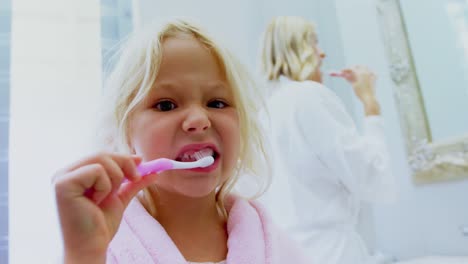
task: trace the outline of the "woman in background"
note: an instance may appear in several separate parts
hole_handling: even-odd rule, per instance
[[[360,134],[343,104],[333,92],[322,84],[321,65],[325,55],[319,47],[314,25],[301,17],[283,16],[274,18],[268,26],[264,34],[262,56],[263,71],[269,82],[269,95],[263,120],[265,120],[273,156],[274,172],[272,186],[264,198],[265,203],[273,214],[273,218],[299,241],[312,261],[323,264],[352,264],[375,263],[356,229],[361,201],[375,202],[393,196],[392,177],[384,134],[383,120],[380,114],[380,106],[375,94],[375,75],[364,66],[355,66],[330,74],[349,82],[364,108],[364,132]]]

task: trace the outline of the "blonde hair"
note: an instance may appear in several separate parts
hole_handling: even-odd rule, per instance
[[[129,125],[132,113],[135,108],[147,95],[152,88],[157,77],[162,55],[162,44],[164,39],[188,34],[194,37],[213,52],[224,71],[227,80],[232,90],[240,124],[240,155],[233,175],[218,187],[216,196],[218,207],[226,218],[227,214],[224,205],[225,196],[229,194],[236,183],[240,174],[261,175],[256,195],[259,195],[265,191],[270,182],[269,175],[262,172],[269,167],[261,134],[261,130],[256,119],[258,108],[262,105],[257,103],[260,97],[256,94],[257,89],[253,81],[242,65],[226,50],[216,44],[213,38],[192,23],[181,20],[176,20],[159,25],[153,25],[148,29],[141,32],[136,32],[132,35],[118,52],[120,58],[109,76],[105,88],[105,106],[103,110],[101,137],[102,141],[106,144],[109,150],[126,153],[131,153],[129,138]],[[157,212],[147,188],[142,197],[152,215]]]
[[[278,16],[271,21],[263,35],[263,45],[261,55],[262,69],[268,80],[277,80],[281,74],[295,81],[302,81],[307,80],[316,69],[319,63],[319,59],[314,47],[316,39],[316,33],[314,24],[301,17],[295,16]]]

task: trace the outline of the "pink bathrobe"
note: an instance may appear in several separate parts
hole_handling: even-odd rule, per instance
[[[228,250],[226,264],[272,264],[293,263],[297,264],[308,263],[294,242],[274,227],[262,206],[255,202],[250,202],[236,196],[232,196],[227,199],[226,207],[229,215],[227,226],[228,236],[227,246]],[[164,229],[144,208],[135,198],[125,211],[119,230],[110,244],[107,256],[107,263],[121,263],[144,264],[148,263],[167,264],[181,264],[188,263]]]

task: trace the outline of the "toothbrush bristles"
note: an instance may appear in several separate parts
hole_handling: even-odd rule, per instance
[[[212,150],[204,149],[199,151],[198,151],[194,153],[194,156],[196,160],[199,160],[206,157],[211,156],[210,154],[212,154]]]
[[[195,157],[197,161],[203,158],[204,157],[200,151],[194,153],[194,157]]]
[[[204,168],[209,166],[213,164],[214,160],[215,159],[211,156],[205,156],[207,157],[203,157],[203,158],[198,160],[199,163],[200,161],[199,167],[200,167]]]

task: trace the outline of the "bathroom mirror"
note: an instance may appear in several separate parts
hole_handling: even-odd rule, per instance
[[[377,4],[379,19],[388,60],[394,93],[400,117],[402,131],[406,140],[407,158],[415,183],[419,184],[468,178],[468,4],[463,0],[431,0],[431,5],[420,7],[421,1],[387,0],[379,0]]]

